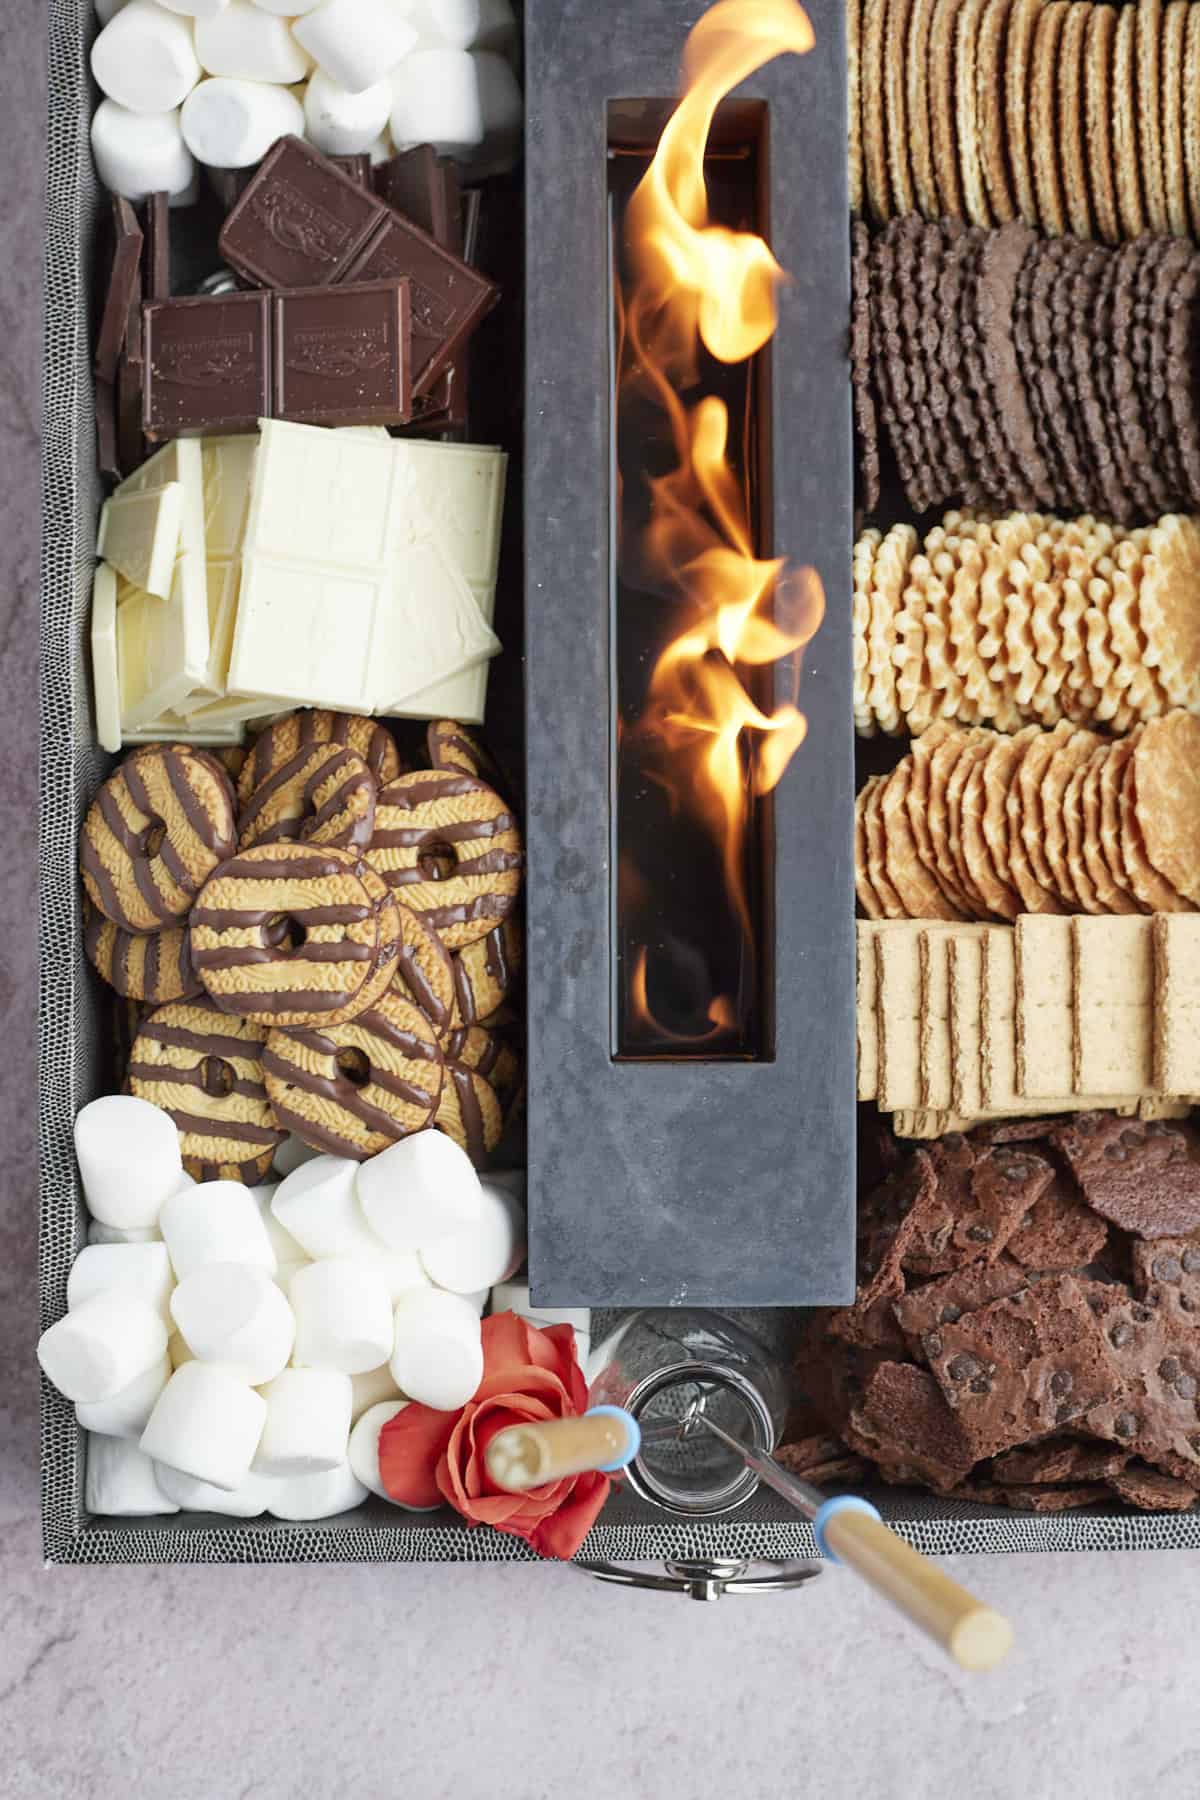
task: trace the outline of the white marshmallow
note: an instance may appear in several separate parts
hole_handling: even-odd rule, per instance
[[[508,1279],[521,1265],[526,1254],[524,1205],[509,1190],[485,1179],[481,1180],[482,1216],[468,1227],[421,1248],[421,1262],[431,1280],[439,1287],[465,1295]]]
[[[356,1422],[371,1407],[384,1401],[404,1399],[393,1377],[388,1363],[383,1363],[376,1369],[356,1374],[351,1377],[352,1389],[352,1420]]]
[[[254,1187],[249,1190],[257,1206],[279,1265],[310,1260],[305,1249],[285,1228],[276,1217],[273,1211],[273,1201],[279,1184],[274,1181]]]
[[[193,89],[201,74],[190,24],[151,0],[130,0],[94,39],[90,68],[103,93],[123,106],[140,113],[161,113],[177,107]]]
[[[516,45],[516,25],[511,0],[409,0],[406,14],[419,34],[422,48],[431,47],[508,49]]]
[[[398,151],[426,142],[432,143],[439,152],[498,172],[512,165],[519,151],[523,106],[520,88],[508,63],[494,52],[433,48],[417,52],[402,63],[392,76],[393,100],[390,130]]]
[[[36,1352],[45,1376],[72,1402],[90,1404],[111,1399],[163,1358],[168,1332],[159,1311],[144,1300],[119,1291],[95,1293],[42,1334]]]
[[[191,180],[186,187],[178,192],[169,195],[168,204],[170,209],[189,207],[197,203],[200,196],[200,181],[199,170],[195,169]]]
[[[404,1410],[408,1402],[401,1400],[388,1400],[374,1405],[356,1421],[349,1440],[348,1462],[356,1478],[376,1496],[398,1505],[385,1490],[380,1476],[378,1455],[380,1434],[384,1426],[398,1413]]]
[[[87,1430],[120,1438],[139,1440],[155,1404],[173,1371],[169,1356],[165,1353],[160,1361],[135,1378],[128,1386],[109,1399],[93,1403],[76,1403],[77,1422]]]
[[[324,73],[352,93],[368,88],[387,75],[416,44],[419,36],[394,0],[324,0],[294,24],[292,33]]]
[[[358,1168],[357,1195],[369,1227],[393,1250],[417,1250],[480,1220],[483,1208],[479,1178],[466,1153],[442,1132],[423,1130],[397,1142]]]
[[[273,1167],[276,1174],[281,1179],[290,1174],[303,1163],[312,1160],[322,1153],[307,1144],[293,1134],[289,1134],[275,1151]]]
[[[262,1391],[269,1410],[253,1467],[262,1474],[289,1479],[336,1469],[346,1458],[351,1423],[352,1379],[339,1371],[289,1367],[268,1383]]]
[[[292,18],[301,16],[311,11],[319,4],[321,0],[253,0],[254,4],[264,11],[273,14]]]
[[[285,1296],[290,1296],[290,1286],[292,1279],[298,1270],[308,1265],[311,1259],[304,1257],[297,1260],[282,1261],[277,1264],[274,1276],[276,1284]]]
[[[265,1270],[237,1264],[213,1263],[196,1268],[179,1283],[171,1298],[171,1311],[177,1327],[198,1360],[221,1365],[251,1387],[272,1380],[288,1363],[295,1335],[294,1317],[287,1299]]]
[[[163,1463],[153,1464],[161,1490],[182,1510],[193,1512],[211,1512],[227,1516],[248,1518],[261,1516],[267,1509],[273,1486],[269,1479],[251,1471],[235,1489],[227,1491],[188,1475]]]
[[[480,1321],[470,1304],[458,1296],[435,1289],[403,1295],[395,1310],[395,1343],[390,1362],[392,1375],[403,1394],[435,1409],[449,1411],[466,1404],[476,1392],[484,1373]]]
[[[185,1363],[196,1359],[192,1350],[181,1333],[177,1330],[172,1332],[168,1340],[167,1352],[174,1371]]]
[[[287,87],[232,78],[212,77],[201,80],[185,100],[181,112],[181,129],[188,148],[201,163],[222,168],[241,168],[259,162],[279,137],[304,134],[304,114],[300,102]]]
[[[89,1224],[87,1234],[87,1245],[123,1245],[161,1242],[161,1235],[156,1227],[152,1227],[123,1230],[105,1225],[99,1221],[93,1219]]]
[[[490,1289],[484,1289],[474,1290],[460,1296],[473,1308],[478,1316],[482,1316],[490,1295]]]
[[[179,1188],[183,1174],[178,1134],[170,1116],[148,1102],[132,1096],[109,1095],[88,1103],[77,1115],[74,1127],[74,1142],[88,1211],[103,1223],[121,1230],[156,1228],[164,1201]]]
[[[210,18],[219,13],[229,4],[229,0],[158,0],[172,12],[195,18]]]
[[[504,57],[492,51],[478,50],[472,53],[484,129],[483,145],[471,158],[474,175],[503,173],[514,166],[520,156],[524,109],[523,95],[511,65]]]
[[[169,1321],[169,1302],[175,1279],[166,1245],[160,1242],[89,1245],[79,1253],[68,1276],[67,1297],[68,1308],[75,1308],[96,1293],[115,1290],[136,1295],[153,1306]]]
[[[305,91],[304,107],[308,139],[321,151],[332,156],[366,153],[388,124],[392,103],[392,89],[389,81],[385,80],[352,94],[318,69],[312,76]]]
[[[161,1227],[176,1275],[180,1282],[198,1268],[210,1263],[243,1263],[274,1273],[276,1256],[256,1201],[244,1185],[231,1181],[202,1183],[173,1195],[162,1208]]]
[[[112,192],[132,200],[140,200],[153,192],[168,192],[174,205],[178,196],[186,195],[197,175],[194,161],[183,140],[178,111],[140,115],[106,99],[99,104],[92,118],[91,141],[93,156],[100,181]],[[125,1096],[108,1096],[113,1099],[133,1098]]]
[[[272,1204],[273,1216],[310,1257],[359,1257],[370,1261],[381,1248],[379,1240],[369,1225],[356,1198],[358,1165],[351,1160],[324,1154],[300,1166],[277,1187]]]
[[[529,1286],[525,1283],[505,1282],[494,1287],[491,1296],[491,1310],[493,1314],[510,1311],[538,1328],[559,1324],[570,1324],[574,1330],[578,1357],[581,1367],[585,1365],[590,1352],[591,1342],[591,1313],[587,1308],[547,1308],[534,1306],[531,1300]]]
[[[432,1284],[416,1253],[409,1251],[401,1252],[382,1249],[372,1258],[372,1266],[382,1277],[388,1289],[393,1306],[402,1294],[413,1289],[428,1289]]]
[[[195,50],[203,70],[211,75],[287,85],[302,79],[311,65],[308,56],[292,36],[286,19],[262,11],[247,0],[232,0],[213,16],[198,19],[195,28]]]
[[[390,129],[384,129],[368,148],[367,154],[373,167],[388,161],[395,155],[395,148],[391,138]]]
[[[177,1369],[160,1396],[140,1441],[142,1450],[153,1459],[229,1492],[238,1488],[249,1471],[265,1421],[267,1405],[260,1395],[224,1368],[197,1360]]]
[[[348,1462],[344,1461],[334,1470],[276,1482],[268,1502],[269,1511],[278,1519],[297,1522],[321,1519],[342,1513],[360,1505],[367,1497],[367,1489],[355,1476]]]
[[[135,1517],[175,1513],[180,1509],[159,1484],[154,1463],[130,1440],[91,1433],[87,1439],[85,1493],[85,1505],[90,1514]]]
[[[391,1357],[393,1338],[392,1304],[385,1281],[371,1266],[345,1257],[313,1263],[298,1271],[291,1282],[290,1295],[297,1325],[293,1360],[297,1366],[334,1369],[351,1375],[374,1369]]]

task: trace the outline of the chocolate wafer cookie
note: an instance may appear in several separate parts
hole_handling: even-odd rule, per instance
[[[876,511],[880,496],[879,427],[872,378],[871,344],[870,257],[870,237],[866,227],[857,218],[851,224],[851,266],[852,288],[850,342],[852,393],[857,452],[856,461],[859,483],[859,500],[868,515]]]

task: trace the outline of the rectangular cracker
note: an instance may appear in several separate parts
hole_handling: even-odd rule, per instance
[[[1151,924],[1154,949],[1154,1030],[1153,1053],[1154,1087],[1164,1096],[1190,1097],[1200,1093],[1200,914],[1164,913],[1155,915]]]
[[[984,933],[981,976],[981,1088],[984,1108],[1006,1109],[1017,1104],[1016,1073],[1016,982],[1014,933],[1009,927],[990,928]]]
[[[1073,1009],[1073,1090],[1078,1093],[1121,1094],[1150,1092],[1153,1084],[1153,943],[1150,917],[1138,915],[1076,916],[1071,919]]]
[[[975,1121],[959,1117],[947,1111],[923,1109],[904,1109],[894,1114],[892,1121],[893,1132],[898,1138],[911,1139],[935,1139],[944,1136],[952,1131],[966,1132]]]
[[[954,1112],[973,1118],[982,1110],[981,1067],[981,981],[982,947],[978,937],[964,935],[951,938],[948,948],[950,1003],[951,1071],[951,1107]]]
[[[951,1105],[951,1054],[949,1004],[949,937],[946,933],[925,929],[919,935],[920,1006],[920,1095],[922,1108],[945,1110]]]
[[[870,1101],[876,1098],[878,1073],[877,968],[874,940],[876,927],[872,921],[857,921],[856,926],[856,1034],[857,1056],[857,1100]]]
[[[896,921],[887,929],[877,930],[874,942],[877,965],[878,1062],[877,1101],[881,1110],[892,1112],[920,1106],[920,1067],[919,1012],[920,999],[919,946],[920,925],[916,922]]]
[[[1073,1091],[1073,1021],[1070,917],[1035,913],[1018,917],[1015,928],[1016,960],[1016,1080],[1018,1095],[1031,1098],[1068,1095]]]

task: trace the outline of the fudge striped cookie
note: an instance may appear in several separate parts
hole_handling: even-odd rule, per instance
[[[169,927],[157,933],[135,934],[124,930],[102,916],[84,896],[84,944],[86,955],[100,976],[122,997],[154,1006],[197,995],[204,990],[191,964],[189,937],[186,926]]]
[[[88,897],[104,917],[126,930],[148,934],[185,917],[205,879],[235,848],[233,790],[216,760],[181,745],[144,745],[127,758],[102,785],[86,817],[81,834],[81,874]]]
[[[394,988],[418,1007],[440,1036],[452,1023],[455,1000],[454,961],[436,933],[423,917],[395,899],[400,922],[400,946]]]
[[[304,745],[292,759],[278,765],[250,796],[240,811],[238,848],[243,851],[257,844],[296,840],[349,849],[365,850],[370,841],[374,824],[377,788],[375,779],[362,756],[338,742]]]
[[[452,720],[435,720],[427,727],[426,742],[430,765],[433,769],[467,774],[485,782],[498,791],[503,791],[505,784],[500,768],[478,734],[470,727]]]
[[[448,1060],[473,1070],[484,1077],[496,1095],[506,1115],[519,1090],[521,1081],[521,1060],[515,1049],[498,1033],[477,1024],[448,1033],[443,1046],[444,1055]]]
[[[129,1092],[169,1113],[178,1129],[185,1170],[198,1180],[233,1179],[252,1184],[263,1180],[285,1134],[274,1119],[264,1079],[262,1056],[267,1030],[251,1019],[232,1017],[204,998],[161,1005],[141,1021],[133,1047],[128,1072]]]
[[[244,807],[253,793],[274,771],[312,744],[339,743],[359,754],[380,786],[392,780],[400,773],[402,766],[397,747],[389,731],[374,719],[322,709],[303,709],[280,717],[260,734],[243,765],[238,780],[238,802]]]
[[[499,1098],[485,1077],[462,1063],[448,1060],[445,1065],[445,1075],[435,1120],[436,1126],[465,1150],[476,1168],[484,1167],[490,1153],[499,1142],[503,1132],[503,1116]]]
[[[521,885],[524,859],[520,831],[515,818],[498,795],[475,777],[451,771],[432,770],[403,775],[379,791],[375,830],[367,858],[405,905],[423,916],[449,950],[455,950],[484,937],[513,910]]]
[[[501,1006],[514,990],[522,967],[524,950],[524,933],[519,918],[512,914],[484,937],[476,940],[454,954],[452,961],[454,992],[454,1024],[464,1026],[486,1020]]]

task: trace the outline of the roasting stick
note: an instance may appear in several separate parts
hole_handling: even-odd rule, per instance
[[[542,1484],[590,1471],[614,1472],[627,1466],[639,1452],[641,1436],[636,1420],[621,1408],[598,1405],[579,1417],[554,1419],[510,1427],[498,1433],[487,1448],[484,1459],[487,1472],[496,1485],[510,1492],[523,1492]]]

